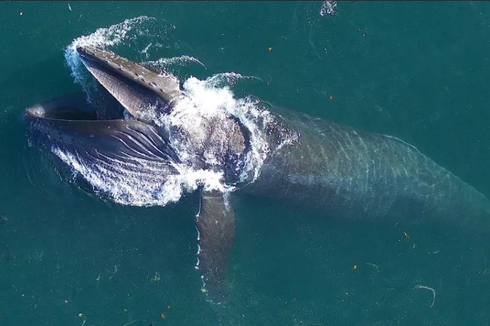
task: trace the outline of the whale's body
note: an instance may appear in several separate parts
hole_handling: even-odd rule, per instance
[[[235,220],[232,204],[228,197],[232,192],[272,197],[284,202],[318,209],[322,215],[352,220],[377,221],[406,219],[448,223],[490,229],[490,202],[484,195],[421,153],[414,147],[394,137],[359,130],[314,118],[265,108],[265,103],[258,104],[258,109],[267,112],[267,118],[253,126],[246,124],[238,117],[229,115],[206,117],[201,125],[164,126],[155,122],[155,116],[167,117],[184,96],[180,90],[178,80],[170,74],[160,74],[110,52],[88,47],[77,49],[86,67],[128,113],[130,117],[119,116],[111,120],[103,120],[89,110],[79,110],[77,114],[67,114],[67,109],[78,104],[61,100],[48,101],[26,109],[25,117],[30,123],[30,140],[32,144],[52,152],[89,182],[96,191],[109,194],[114,199],[130,199],[135,189],[145,194],[141,202],[131,204],[148,205],[166,195],[167,186],[172,187],[187,169],[222,173],[222,182],[227,187],[217,189],[201,188],[201,206],[195,223],[198,233],[198,264],[205,286],[204,290],[214,302],[224,300],[226,291],[225,273],[228,255],[234,235]],[[265,150],[254,174],[249,173],[254,141],[252,129],[259,131]],[[188,152],[183,155],[177,149],[184,143]]]
[[[425,220],[430,223],[438,221],[462,225],[479,227],[490,224],[490,202],[485,196],[462,180],[421,153],[414,147],[395,137],[375,133],[371,133],[304,115],[287,114],[288,118],[276,115],[276,119],[281,127],[269,132],[271,136],[269,142],[273,143],[273,139],[294,135],[296,140],[270,152],[261,169],[260,177],[254,182],[246,186],[242,191],[257,195],[277,198],[283,201],[310,207],[320,211],[327,216],[356,220],[410,219],[417,221]]]

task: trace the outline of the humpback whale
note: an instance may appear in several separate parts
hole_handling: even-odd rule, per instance
[[[179,198],[168,198],[169,190],[173,189],[191,173],[212,177],[195,178],[188,191],[200,191],[200,205],[196,220],[198,237],[197,266],[204,284],[202,290],[210,301],[218,303],[226,300],[226,265],[235,230],[235,215],[229,196],[235,193],[244,193],[273,198],[318,209],[324,216],[337,216],[344,219],[369,221],[418,218],[430,222],[445,222],[482,228],[489,228],[490,201],[480,192],[403,141],[394,137],[360,130],[312,117],[278,109],[260,100],[252,102],[254,110],[239,114],[231,109],[212,114],[191,108],[184,120],[200,119],[193,123],[175,123],[176,116],[184,113],[183,107],[191,105],[177,78],[167,71],[159,71],[98,48],[86,46],[76,48],[84,66],[125,112],[109,119],[101,117],[91,105],[79,98],[75,101],[63,98],[42,102],[25,109],[25,118],[29,123],[28,135],[30,144],[48,151],[79,175],[98,193],[106,195],[116,202],[144,206],[166,204]],[[145,195],[135,198],[135,189]]]

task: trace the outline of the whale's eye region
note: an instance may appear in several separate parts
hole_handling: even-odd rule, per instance
[[[94,110],[88,111],[77,108],[71,107],[59,107],[54,110],[46,110],[42,105],[38,105],[33,107],[26,109],[26,115],[28,115],[32,118],[40,118],[56,120],[97,120],[97,112]]]
[[[97,120],[98,118],[97,110],[87,101],[86,96],[83,92],[78,92],[69,94],[35,104],[25,109],[24,116],[27,121],[44,119],[57,120]]]

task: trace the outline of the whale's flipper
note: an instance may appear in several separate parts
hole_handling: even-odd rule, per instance
[[[199,234],[198,239],[199,246],[197,267],[201,272],[204,285],[202,289],[207,295],[210,300],[216,303],[221,303],[225,298],[225,274],[228,257],[235,230],[235,217],[234,212],[228,204],[222,193],[216,192],[208,192],[202,194],[201,199],[200,211],[196,219],[196,223]]]

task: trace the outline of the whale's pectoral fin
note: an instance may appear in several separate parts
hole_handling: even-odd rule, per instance
[[[201,272],[204,285],[202,289],[210,300],[216,303],[222,303],[226,296],[225,283],[225,276],[228,257],[232,241],[234,237],[235,221],[234,213],[223,194],[218,192],[202,193],[200,211],[196,219],[197,228],[199,233],[198,240],[199,247],[197,267]]]

